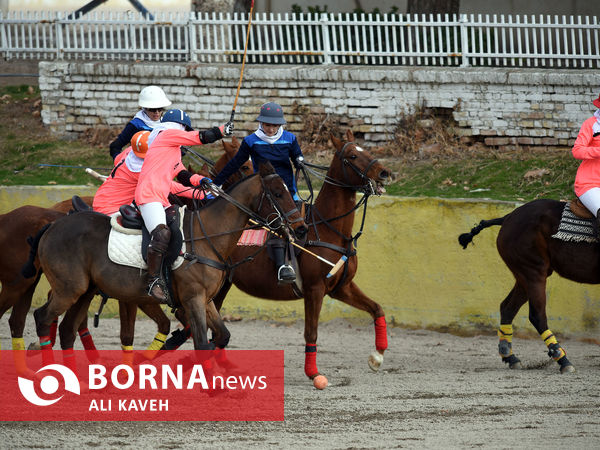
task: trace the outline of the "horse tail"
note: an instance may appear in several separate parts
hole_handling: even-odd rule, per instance
[[[474,236],[480,233],[484,229],[493,226],[498,225],[502,225],[506,216],[502,217],[488,220],[482,220],[478,225],[471,229],[470,233],[465,233],[461,234],[458,238],[459,243],[465,250],[471,241],[472,242]]]
[[[42,227],[34,237],[28,236],[27,241],[30,246],[29,258],[22,268],[21,273],[24,278],[30,278],[34,277],[37,273],[37,269],[34,263],[37,253],[40,240],[42,236],[46,231],[51,224],[50,222]]]

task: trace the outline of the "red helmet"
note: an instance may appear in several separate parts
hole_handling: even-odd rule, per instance
[[[151,132],[147,130],[143,130],[138,132],[134,134],[131,140],[131,146],[135,155],[141,158],[144,158],[148,149],[148,139]]]

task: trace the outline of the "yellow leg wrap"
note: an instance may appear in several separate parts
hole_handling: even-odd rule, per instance
[[[498,331],[498,336],[500,340],[505,340],[509,342],[512,342],[513,333],[513,329],[512,324],[507,324],[509,325],[500,325],[500,327]]]
[[[12,342],[13,356],[16,370],[18,374],[26,374],[31,370],[27,367],[26,360],[25,343],[24,338],[12,338]]]
[[[153,341],[148,347],[144,353],[144,356],[148,359],[153,359],[156,355],[157,351],[161,349],[167,338],[167,335],[161,333],[157,333]]]
[[[147,349],[148,350],[160,350],[166,341],[167,337],[167,335],[161,333],[157,333],[154,339]]]
[[[558,342],[552,332],[549,329],[541,333],[541,337],[544,341],[547,346],[551,345],[552,344],[557,344]]]
[[[122,345],[123,355],[123,363],[130,366],[133,366],[134,353],[133,352],[133,346],[126,346]]]
[[[15,350],[25,350],[25,343],[24,338],[12,338],[12,349]]]

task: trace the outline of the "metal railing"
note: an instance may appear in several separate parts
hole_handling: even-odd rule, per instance
[[[250,35],[247,62],[251,64],[309,64],[445,66],[529,67],[554,68],[600,68],[600,25],[597,17],[565,16],[444,15],[286,14],[254,14]],[[158,13],[151,21],[140,14],[122,13],[91,13],[74,20],[63,13],[22,12],[0,15],[0,55],[7,59],[15,58],[81,60],[125,60],[215,63],[240,63],[243,53],[248,17],[243,14]]]

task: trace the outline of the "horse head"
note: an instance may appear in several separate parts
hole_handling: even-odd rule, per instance
[[[308,229],[301,214],[292,198],[288,189],[283,180],[275,171],[272,165],[268,162],[259,163],[259,173],[267,203],[261,199],[261,204],[258,205],[258,213],[264,218],[266,214],[266,219],[270,226],[276,228],[280,228],[285,225],[292,229],[295,235],[300,238],[304,236]]]
[[[352,131],[348,130],[343,141],[332,134],[330,138],[336,150],[334,161],[331,165],[330,170],[329,177],[347,187],[369,194],[380,195],[386,191],[383,186],[391,180],[391,171],[384,166],[367,151],[356,143]]]

